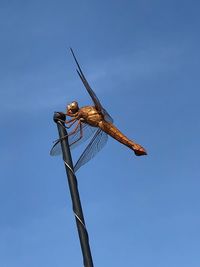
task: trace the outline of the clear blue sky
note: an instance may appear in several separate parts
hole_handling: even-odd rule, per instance
[[[64,111],[67,103],[76,100],[82,105],[91,104],[90,99],[77,76],[74,63],[68,49],[72,45],[90,83],[105,107],[113,117],[117,126],[129,137],[136,140],[147,148],[149,156],[141,158],[135,157],[132,151],[111,139],[103,150],[89,163],[77,173],[81,197],[88,229],[95,267],[134,267],[200,267],[200,207],[200,171],[199,164],[200,132],[199,115],[200,84],[199,35],[200,22],[199,13],[200,5],[198,1],[171,0],[165,1],[142,0],[126,1],[37,1],[9,1],[1,0],[0,5],[0,116],[1,123],[0,140],[0,155],[1,159],[0,178],[0,267],[31,267],[46,266],[51,267],[82,266],[82,259],[63,163],[60,157],[53,158],[48,155],[53,140],[57,138],[56,125],[52,122],[53,111]]]

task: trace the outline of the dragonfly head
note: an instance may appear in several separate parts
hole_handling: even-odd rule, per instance
[[[79,111],[79,107],[77,102],[75,101],[74,101],[68,105],[67,106],[67,114],[70,114],[68,115],[73,114],[74,114],[78,112]]]

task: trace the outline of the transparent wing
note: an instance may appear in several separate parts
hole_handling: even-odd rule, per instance
[[[75,141],[79,138],[81,134],[80,132],[80,128],[78,129],[76,133],[68,137],[68,141],[71,149],[73,149],[81,144],[87,140],[93,135],[94,135],[97,130],[97,128],[84,123],[82,123],[82,138],[76,142]],[[53,146],[50,151],[50,155],[52,156],[56,156],[61,154],[62,152],[61,145],[59,141],[53,145]]]
[[[113,122],[115,121],[113,119],[109,114],[104,108],[102,108],[102,112],[104,116],[104,119],[108,122],[114,123]]]
[[[104,119],[109,122],[113,122],[113,120],[111,116],[109,114],[102,106],[99,100],[94,92],[91,88],[85,77],[82,72],[79,65],[77,66],[79,66],[79,70],[77,70],[78,74],[82,81],[84,85],[91,97],[95,105],[96,109],[104,115]]]
[[[101,112],[103,111],[103,108],[99,100],[94,91],[93,91],[84,75],[82,70],[75,55],[73,50],[71,49],[73,48],[70,48],[72,55],[75,61],[78,68],[79,69],[76,69],[79,76],[85,87],[89,94],[92,99],[97,110]]]
[[[111,122],[113,122],[113,120],[112,118],[106,110],[104,109],[95,93],[90,86],[78,62],[77,58],[76,58],[74,53],[72,49],[70,47],[71,52],[76,63],[78,68],[77,71],[78,74],[84,85],[90,96],[91,97],[94,104],[97,110],[103,114],[106,121]]]
[[[108,139],[108,135],[100,129],[98,129],[98,130],[86,148],[81,155],[74,167],[74,168],[75,173],[78,169],[89,161],[104,147]]]
[[[98,129],[97,127],[93,127],[88,124],[81,122],[82,126],[82,138],[75,143],[74,142],[79,138],[81,134],[80,131],[80,127],[76,133],[68,137],[68,141],[71,149],[73,149],[80,145],[81,144],[86,141],[92,136],[94,135],[94,134]]]

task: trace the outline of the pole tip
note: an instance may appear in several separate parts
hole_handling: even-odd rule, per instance
[[[61,121],[65,121],[66,119],[66,115],[62,112],[54,112],[54,114],[53,119],[55,123],[56,123],[61,120]]]

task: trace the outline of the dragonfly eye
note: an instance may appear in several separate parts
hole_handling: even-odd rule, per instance
[[[75,101],[71,103],[67,106],[67,112],[71,114],[76,114],[74,113],[78,112],[79,108],[78,103]]]

